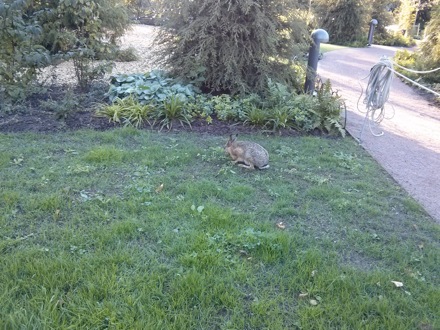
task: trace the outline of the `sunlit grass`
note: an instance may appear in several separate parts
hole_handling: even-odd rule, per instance
[[[261,135],[243,137],[263,144],[270,154],[270,170],[250,171],[232,165],[222,149],[227,137],[179,133],[157,133],[125,128],[104,132],[80,131],[50,135],[24,134],[0,135],[0,324],[6,329],[120,328],[127,329],[435,329],[440,327],[438,314],[440,247],[440,230],[418,204],[410,197],[352,140],[311,137],[268,137]],[[397,287],[391,281],[403,282],[403,287]]]
[[[348,48],[347,46],[343,46],[326,43],[321,43],[320,46],[320,51],[321,53],[325,53],[331,51],[344,49]]]

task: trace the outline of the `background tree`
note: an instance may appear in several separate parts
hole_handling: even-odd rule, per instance
[[[419,57],[423,63],[424,69],[432,69],[440,67],[440,5],[436,5],[433,9],[431,13],[432,17],[426,27],[425,36],[423,41],[420,46]],[[440,82],[440,71],[437,71],[429,75],[424,78],[433,82]]]
[[[125,0],[125,3],[131,16],[137,18],[141,17],[145,15],[145,11],[151,6],[151,1],[149,0]]]
[[[84,88],[92,80],[102,73],[105,66],[91,64],[97,57],[114,52],[116,45],[116,39],[121,36],[129,26],[129,20],[121,0],[42,0],[38,1],[20,0],[7,0],[0,2],[0,75],[1,85],[6,87],[0,88],[0,93],[7,94],[15,99],[23,98],[31,85],[36,79],[37,69],[50,63],[54,56],[63,59],[73,59],[79,85]]]
[[[412,36],[413,34],[413,25],[415,24],[416,14],[416,4],[415,0],[402,0],[399,9],[399,27],[403,30],[406,37]]]
[[[26,11],[32,14],[41,25],[43,29],[41,37],[40,43],[50,50],[52,54],[59,52],[67,52],[82,44],[98,52],[115,45],[117,38],[121,37],[128,28],[130,23],[126,8],[121,0],[49,0],[45,1],[36,1],[31,3]]]
[[[394,20],[393,15],[391,11],[391,5],[389,0],[373,0],[371,6],[371,11],[369,15],[370,19],[375,19],[379,22],[375,29],[375,35],[374,33],[375,38],[386,38],[388,34],[386,30],[386,27],[393,24]]]
[[[305,23],[298,15],[298,5],[296,1],[250,0],[184,0],[184,1],[165,4],[165,13],[168,19],[166,27],[158,38],[163,44],[160,54],[164,59],[164,63],[171,68],[175,76],[192,79],[203,77],[205,89],[214,92],[228,92],[233,94],[264,91],[267,86],[268,79],[297,86],[299,74],[292,69],[292,58],[303,51],[308,34]]]
[[[6,107],[6,102],[14,102],[27,96],[33,89],[31,83],[35,80],[38,69],[46,65],[50,62],[50,57],[45,48],[37,43],[42,32],[41,26],[37,22],[27,21],[22,17],[27,5],[25,0],[17,0],[6,3],[0,2],[0,110]]]
[[[367,38],[368,24],[372,17],[371,16],[370,4],[365,1],[359,0],[318,0],[313,2],[313,10],[315,18],[319,27],[325,29],[329,34],[330,38],[330,42],[337,44],[347,44],[362,40]]]

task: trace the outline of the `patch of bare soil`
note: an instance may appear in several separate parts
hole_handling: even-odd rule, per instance
[[[106,130],[122,126],[109,121],[107,118],[96,116],[96,110],[99,105],[105,102],[102,97],[97,97],[93,98],[93,94],[83,93],[77,90],[73,90],[73,94],[69,98],[74,99],[76,103],[74,108],[66,108],[65,99],[65,88],[61,86],[52,86],[47,92],[34,95],[25,102],[18,111],[11,113],[0,113],[0,132],[4,133],[23,132],[39,132],[43,133],[58,132],[69,130],[89,129],[98,130]],[[208,124],[206,120],[202,119],[197,119],[192,122],[190,126],[186,125],[182,126],[180,122],[177,121],[173,123],[169,130],[170,132],[190,131],[204,134],[219,135],[228,135],[234,133],[254,133],[261,132],[260,128],[245,126],[241,123],[227,122],[218,120],[214,117],[212,123]],[[277,134],[284,135],[299,135],[296,131],[289,129],[285,129],[277,132]],[[146,124],[140,129],[151,130],[159,130],[162,128],[157,125],[154,128]],[[54,109],[49,109],[45,104],[49,99],[54,105]],[[93,93],[101,96],[105,94],[106,90],[101,87],[102,91],[96,91]],[[168,130],[166,127],[162,130]]]

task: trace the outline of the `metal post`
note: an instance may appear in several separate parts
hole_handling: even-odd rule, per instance
[[[320,44],[321,42],[325,43],[329,41],[329,35],[325,30],[321,29],[317,29],[312,32],[311,36],[313,40],[312,46],[310,46],[308,59],[306,79],[304,89],[306,93],[313,93],[315,86],[315,82],[318,62],[319,58],[320,50]]]
[[[373,38],[375,26],[377,26],[378,22],[376,19],[372,19],[370,22],[370,25],[368,37],[368,42],[367,46],[371,46],[373,42]]]

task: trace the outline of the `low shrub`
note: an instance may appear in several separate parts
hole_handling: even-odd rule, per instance
[[[171,129],[174,121],[179,121],[182,126],[184,126],[184,123],[191,127],[191,122],[192,116],[186,107],[186,100],[178,95],[171,95],[158,105],[154,114],[155,121],[154,123],[158,122],[161,130],[165,127]]]
[[[131,118],[128,114],[147,105],[151,111],[146,111],[144,116],[136,117],[149,122],[152,126],[159,125],[161,129],[166,128],[170,129],[175,121],[191,127],[192,120],[203,118],[210,124],[215,116],[219,121],[229,121],[262,128],[263,130],[275,132],[285,129],[293,129],[300,132],[307,133],[317,131],[327,134],[345,136],[345,131],[340,119],[342,102],[339,96],[333,92],[329,81],[323,84],[317,91],[315,96],[307,94],[297,94],[287,86],[268,80],[268,89],[264,95],[250,94],[243,96],[233,96],[226,94],[214,96],[200,93],[193,85],[180,83],[167,76],[164,71],[153,71],[147,74],[121,75],[112,77],[112,86],[107,94],[113,103],[98,110],[98,115],[108,117],[110,121],[139,127],[143,121],[127,119]]]
[[[108,118],[110,122],[121,124],[125,126],[133,126],[137,128],[141,127],[146,122],[151,125],[150,118],[152,118],[154,111],[154,107],[150,104],[142,104],[137,101],[132,95],[123,99],[119,98],[115,99],[114,103],[110,105],[106,105],[101,107],[97,110],[96,115],[100,117],[104,117]]]
[[[432,62],[428,59],[422,54],[418,52],[411,52],[407,50],[400,50],[395,53],[394,60],[397,64],[405,68],[418,71],[428,71],[433,69]],[[439,70],[428,74],[420,74],[409,71],[401,68],[395,65],[393,69],[412,80],[416,81],[426,87],[438,93],[440,92],[440,79]],[[435,101],[436,103],[440,102],[440,98],[438,96]],[[401,78],[404,82],[409,84],[408,80]]]
[[[389,46],[406,47],[410,47],[414,45],[415,44],[413,39],[409,37],[407,37],[402,34],[398,32],[399,33],[387,33],[380,35],[374,37],[374,43],[376,44]]]

